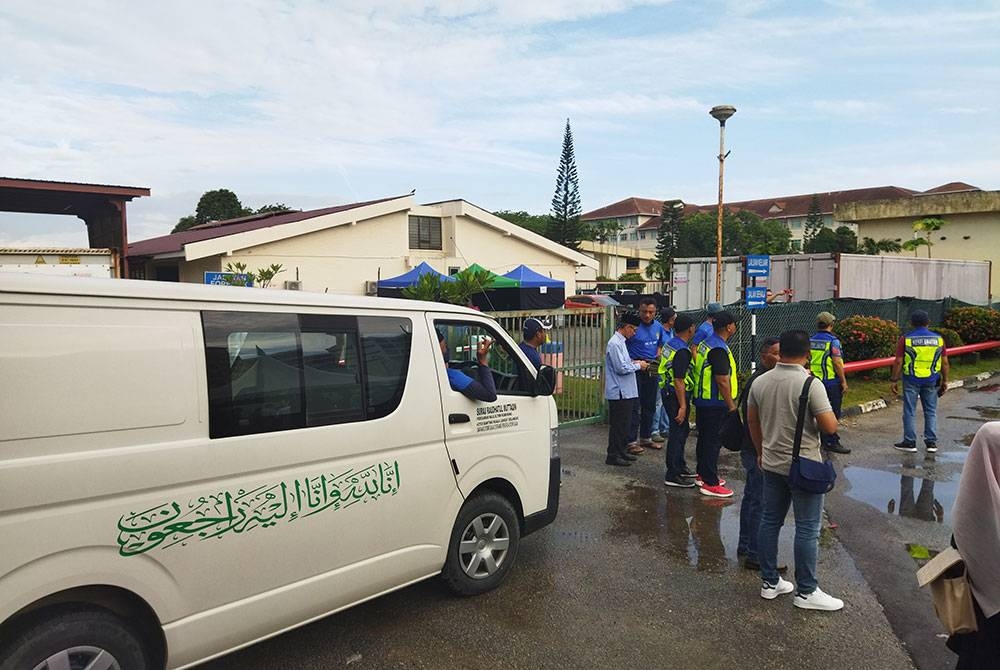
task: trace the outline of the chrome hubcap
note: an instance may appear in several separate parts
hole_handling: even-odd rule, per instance
[[[89,646],[76,646],[58,652],[50,656],[43,662],[35,666],[33,670],[121,670],[120,666],[115,658],[107,651],[97,647]]]
[[[483,579],[495,574],[500,568],[507,555],[510,541],[509,530],[503,519],[497,514],[487,513],[477,517],[464,529],[459,546],[459,556],[462,567],[466,575],[474,579]]]

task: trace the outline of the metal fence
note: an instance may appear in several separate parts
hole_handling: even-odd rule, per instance
[[[914,310],[921,309],[927,312],[932,324],[940,324],[946,312],[956,307],[973,306],[957,299],[927,300],[901,297],[901,298],[875,300],[844,298],[815,301],[801,301],[789,303],[773,303],[760,310],[747,310],[742,303],[725,306],[736,317],[738,325],[737,331],[729,344],[740,371],[749,370],[751,362],[755,360],[756,342],[768,336],[776,337],[786,330],[799,329],[812,333],[816,327],[815,316],[822,311],[831,312],[838,320],[853,316],[872,316],[895,322],[904,333],[908,328],[910,315]],[[707,313],[703,310],[684,311],[700,325]],[[752,311],[757,311],[756,340],[752,334]]]
[[[561,426],[601,422],[604,417],[603,380],[604,356],[606,344],[614,329],[614,308],[572,309],[559,308],[551,310],[494,312],[488,313],[517,341],[521,341],[523,323],[527,318],[534,317],[552,324],[552,328],[548,333],[548,342],[539,349],[544,364],[552,366],[556,371],[556,388],[554,394]]]

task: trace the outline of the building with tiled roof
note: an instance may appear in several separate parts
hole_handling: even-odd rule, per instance
[[[952,182],[923,192],[896,186],[885,186],[729,202],[723,204],[730,211],[750,211],[765,219],[781,221],[790,229],[793,249],[800,250],[806,220],[814,197],[818,198],[820,212],[827,227],[835,227],[843,224],[855,229],[853,223],[837,221],[834,217],[835,207],[851,203],[908,198],[932,194],[980,191],[977,187],[961,182]],[[656,232],[662,220],[660,214],[664,200],[631,197],[581,215],[581,221],[590,222],[613,219],[624,227],[619,236],[619,243],[631,245],[641,249],[651,249],[656,247]],[[711,213],[717,211],[717,204],[701,205],[685,204],[684,217],[702,211]]]

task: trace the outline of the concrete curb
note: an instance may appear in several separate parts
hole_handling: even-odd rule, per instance
[[[891,404],[899,402],[898,400],[892,400],[888,402],[884,399],[879,399],[845,408],[842,409],[842,416],[855,416],[868,413],[874,411],[885,409]],[[961,379],[949,382],[947,386],[948,390],[962,387],[966,385],[986,380],[995,375],[1000,375],[1000,370],[993,370],[980,373],[976,375]]]

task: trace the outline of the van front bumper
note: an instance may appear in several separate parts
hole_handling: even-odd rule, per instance
[[[550,459],[550,469],[547,502],[546,509],[529,515],[524,518],[522,537],[527,535],[551,523],[555,520],[558,511],[561,479],[561,458],[557,456]]]

